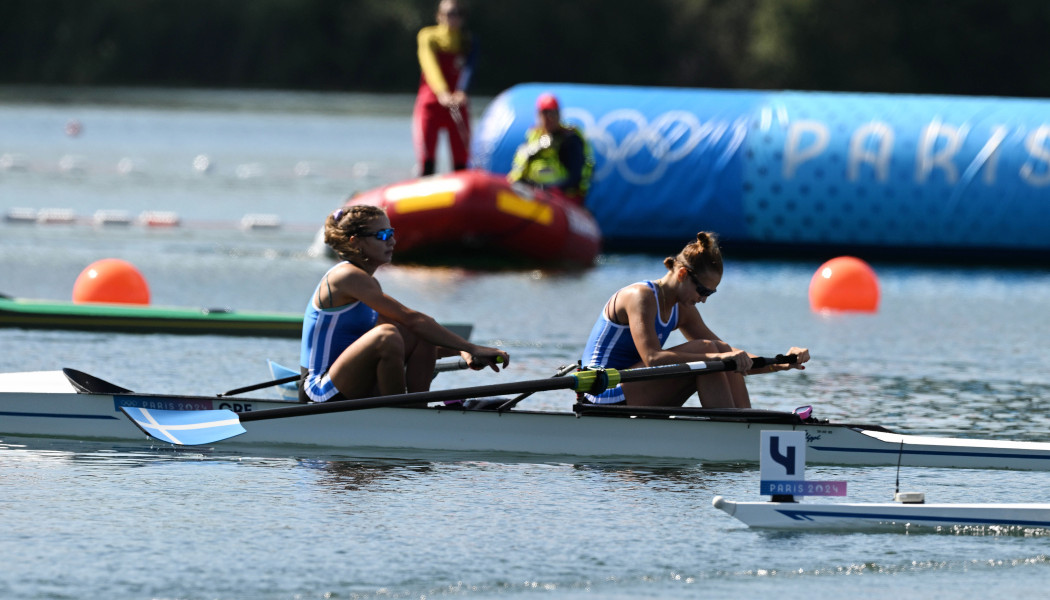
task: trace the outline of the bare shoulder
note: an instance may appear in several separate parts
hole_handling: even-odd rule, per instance
[[[653,291],[644,283],[640,282],[623,287],[620,294],[628,298],[633,302],[642,302],[655,301],[655,297]]]
[[[626,286],[620,290],[617,303],[619,309],[626,311],[628,313],[643,313],[656,310],[656,299],[651,289],[643,283],[636,283]]]
[[[382,293],[381,287],[377,279],[365,271],[350,263],[339,264],[329,272],[328,282],[336,296],[339,304],[345,304]]]
[[[362,275],[368,276],[365,272],[351,263],[347,262],[342,262],[331,268],[327,275],[329,281],[333,283],[353,280],[358,278]]]

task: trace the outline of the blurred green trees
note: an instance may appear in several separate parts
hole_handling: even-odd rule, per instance
[[[546,81],[693,87],[903,92],[1050,97],[1050,55],[1045,46],[1050,23],[1050,1],[1029,0],[625,0],[472,0],[468,22],[479,37],[482,53],[473,91],[490,95],[521,81]],[[0,5],[0,84],[173,86],[413,92],[418,81],[414,34],[433,20],[436,0],[4,0]]]

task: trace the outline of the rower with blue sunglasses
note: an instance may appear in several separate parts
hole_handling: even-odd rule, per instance
[[[459,353],[470,368],[499,370],[498,362],[509,366],[509,355],[504,351],[471,343],[441,325],[432,317],[409,308],[384,292],[374,274],[378,268],[391,262],[397,238],[384,209],[369,205],[354,205],[337,210],[325,220],[324,242],[333,249],[341,261],[325,273],[307,304],[304,319],[300,363],[303,375],[299,399],[304,402],[319,402],[425,391],[429,389],[438,355]]]
[[[807,349],[793,346],[787,353],[796,356],[796,362],[753,368],[752,360],[754,356],[723,341],[706,325],[696,306],[715,294],[723,276],[723,261],[716,235],[709,232],[702,232],[678,254],[663,261],[667,271],[658,279],[634,283],[617,291],[606,303],[593,327],[582,355],[581,364],[591,368],[604,367],[620,369],[676,364],[697,361],[734,360],[736,372],[705,373],[697,376],[647,380],[622,383],[598,395],[586,394],[583,400],[597,404],[682,406],[695,392],[704,408],[751,408],[750,399],[742,375],[796,368],[801,370],[810,357]],[[663,347],[674,330],[680,331],[688,341],[670,348]]]

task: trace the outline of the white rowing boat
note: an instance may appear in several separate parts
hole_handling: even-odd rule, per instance
[[[733,502],[716,495],[712,504],[750,527],[785,529],[845,529],[917,526],[973,526],[977,527],[994,526],[1050,529],[1050,504],[1040,503],[977,503],[965,504],[888,502],[884,503],[810,503],[788,502]]]
[[[779,411],[646,408],[577,404],[572,412],[469,410],[457,405],[416,408],[384,407],[243,422],[244,434],[219,444],[314,446],[341,449],[367,448],[520,453],[568,457],[654,457],[715,462],[758,462],[761,430],[804,431],[807,461],[812,464],[883,465],[1050,470],[1050,443],[927,437],[901,434],[877,426],[836,423]],[[88,375],[79,392],[62,371],[0,374],[0,435],[116,440],[145,440],[144,434],[121,412],[121,407],[194,411],[228,410],[243,416],[260,411],[301,409],[316,406],[269,399],[134,393]]]

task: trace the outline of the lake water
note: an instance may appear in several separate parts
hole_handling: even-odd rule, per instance
[[[715,494],[734,500],[761,500],[754,466],[623,460],[569,462],[508,455],[284,453],[183,449],[142,442],[119,444],[4,437],[0,450],[0,598],[487,598],[491,597],[608,598],[961,598],[992,589],[1005,597],[1042,596],[1050,582],[1050,537],[1044,532],[971,530],[914,532],[790,533],[752,531],[710,506]],[[70,209],[80,218],[75,225],[0,223],[0,293],[27,298],[69,299],[76,275],[92,261],[114,256],[134,263],[150,283],[153,304],[299,312],[328,263],[305,252],[321,219],[348,194],[411,175],[410,97],[265,93],[4,90],[0,103],[0,211]],[[818,315],[809,311],[807,290],[816,262],[735,261],[730,253],[723,286],[701,310],[714,330],[739,347],[770,356],[797,344],[810,347],[814,360],[806,371],[748,378],[755,406],[780,410],[811,403],[817,416],[880,424],[911,433],[1048,440],[1050,374],[1038,349],[1049,335],[1050,273],[1040,269],[940,268],[876,263],[883,296],[878,314]],[[513,363],[506,372],[441,374],[435,385],[453,387],[545,377],[577,357],[603,300],[623,284],[662,274],[661,256],[609,255],[584,273],[500,272],[392,266],[378,273],[387,292],[441,320],[474,323],[474,341],[506,347]],[[295,363],[297,340],[24,331],[0,329],[0,372],[77,368],[138,391],[210,394],[267,379],[266,358]],[[899,473],[901,489],[925,492],[930,502],[1044,502],[1050,474],[910,468]],[[809,467],[808,479],[849,480],[849,501],[884,501],[893,497],[897,469]],[[92,227],[88,222],[98,210],[177,212],[183,225],[170,230]],[[283,225],[279,231],[243,231],[237,224],[248,214],[276,215]],[[552,393],[533,396],[522,407],[567,410],[572,396]],[[65,135],[71,118],[82,123],[80,136]],[[193,166],[201,155],[213,166],[204,173]]]

